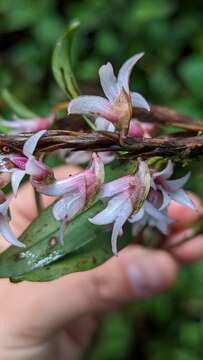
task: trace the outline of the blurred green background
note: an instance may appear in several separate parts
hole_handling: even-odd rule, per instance
[[[145,51],[145,56],[136,67],[131,86],[142,93],[151,103],[169,105],[183,113],[203,118],[203,0],[184,1],[180,0],[74,0],[70,1],[60,0],[0,0],[0,87],[8,86],[11,91],[37,113],[46,114],[55,103],[65,99],[53,78],[51,71],[51,55],[57,39],[65,28],[68,22],[74,18],[80,19],[82,25],[75,43],[74,70],[81,86],[87,94],[98,92],[98,66],[110,60],[118,69],[124,60],[136,52]],[[141,304],[128,306],[108,317],[103,321],[86,356],[87,360],[121,360],[128,359],[151,360],[199,360],[203,358],[203,263],[183,269],[175,287],[166,294],[146,301]],[[191,181],[190,188],[202,195],[202,184],[203,174],[199,170],[198,175]],[[3,105],[0,101],[0,110]]]

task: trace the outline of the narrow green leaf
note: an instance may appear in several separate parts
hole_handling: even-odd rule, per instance
[[[58,41],[54,50],[52,60],[52,69],[55,79],[59,86],[66,94],[71,99],[78,96],[79,92],[77,84],[74,75],[72,71],[71,60],[71,52],[73,39],[76,31],[80,25],[79,21],[75,20],[68,26],[66,30],[62,36]]]
[[[18,116],[24,118],[30,118],[38,116],[33,112],[26,106],[23,104],[12,95],[9,90],[5,88],[0,93],[0,95],[1,97],[11,110]]]
[[[100,231],[96,231],[94,238],[79,249],[67,255],[61,259],[57,261],[51,263],[45,266],[19,276],[13,276],[10,281],[17,282],[25,280],[34,281],[48,281],[56,279],[66,274],[76,272],[89,270],[101,264],[108,259],[113,256],[112,252],[111,243],[111,231],[105,229],[100,227]],[[129,224],[124,225],[124,236],[118,240],[118,246],[119,250],[127,245],[132,241],[131,228]],[[81,237],[81,231],[80,231],[74,235]]]
[[[40,216],[35,220],[21,236],[20,240],[28,246],[24,249],[11,246],[0,255],[0,277],[13,277],[18,276],[53,262],[78,249],[91,241],[96,241],[97,238],[103,237],[103,231],[102,227],[92,225],[87,219],[94,216],[106,206],[100,201],[94,204],[87,210],[77,215],[69,224],[66,228],[65,235],[65,243],[63,247],[58,243],[59,231],[59,223],[53,217],[51,207],[43,211]],[[113,179],[126,174],[135,170],[135,162],[122,162],[118,161],[107,166],[106,177],[106,181],[109,181]]]

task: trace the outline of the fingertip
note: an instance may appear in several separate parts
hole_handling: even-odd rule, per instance
[[[170,287],[175,280],[177,273],[178,269],[178,265],[171,256],[164,251],[160,250],[153,251],[137,247],[134,247],[134,249],[121,253],[119,261],[123,263],[129,281],[134,291],[135,296],[139,299],[150,296],[163,291]]]
[[[185,228],[190,226],[193,223],[199,219],[203,213],[203,208],[202,203],[199,197],[198,197],[192,193],[189,193],[189,195],[195,206],[196,206],[197,210],[193,210],[185,206],[172,201],[170,205],[169,204],[168,213],[169,217],[175,220],[175,223],[171,225],[171,229],[174,231],[178,231]]]
[[[171,252],[176,258],[180,262],[185,264],[189,264],[203,259],[203,235],[199,235],[194,238],[185,242],[185,243],[172,249]]]

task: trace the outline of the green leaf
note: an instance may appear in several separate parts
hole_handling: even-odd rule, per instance
[[[101,264],[108,259],[113,256],[112,252],[111,241],[111,231],[103,230],[105,229],[101,227],[95,228],[91,229],[91,234],[95,233],[92,238],[77,250],[71,252],[59,260],[48,264],[42,267],[21,275],[17,276],[15,275],[11,277],[11,281],[16,282],[25,280],[34,281],[48,281],[56,279],[66,274],[76,272],[89,270]],[[131,232],[131,228],[129,224],[124,225],[124,235],[118,242],[118,248],[119,250],[129,244],[132,240]],[[75,234],[75,240],[78,236],[81,239],[85,240],[85,238],[88,234],[86,231],[81,233],[81,229],[79,225],[82,219],[78,219],[77,226]],[[71,236],[71,233],[68,234]]]
[[[52,215],[52,207],[46,208],[41,214],[28,228],[19,239],[28,246],[24,249],[11,246],[0,255],[0,277],[14,277],[22,275],[35,269],[49,264],[82,247],[89,242],[94,242],[100,238],[101,240],[105,237],[103,228],[99,226],[98,227],[91,224],[88,220],[91,216],[92,217],[102,210],[106,206],[100,201],[98,201],[85,211],[77,215],[66,227],[64,239],[64,246],[61,246],[58,241],[59,233],[59,222],[54,219]],[[118,161],[107,166],[106,177],[106,182],[118,177],[135,171],[135,162],[124,162]]]
[[[54,50],[52,60],[52,69],[55,79],[59,86],[66,94],[71,99],[78,96],[79,92],[77,84],[74,75],[72,71],[71,62],[71,52],[73,39],[76,31],[80,25],[79,21],[75,20],[68,26],[66,30],[62,36],[58,41]]]
[[[4,88],[0,93],[0,95],[3,100],[14,113],[18,116],[24,118],[32,118],[38,116],[28,108],[13,96],[8,89]]]

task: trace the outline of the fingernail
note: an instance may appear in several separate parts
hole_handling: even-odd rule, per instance
[[[162,277],[160,271],[160,266],[159,266],[153,262],[153,268],[151,265],[151,257],[149,257],[150,262],[147,262],[147,256],[146,259],[142,259],[136,262],[131,260],[128,264],[127,268],[127,272],[129,280],[134,290],[135,294],[135,296],[141,298],[150,296],[162,287]]]

